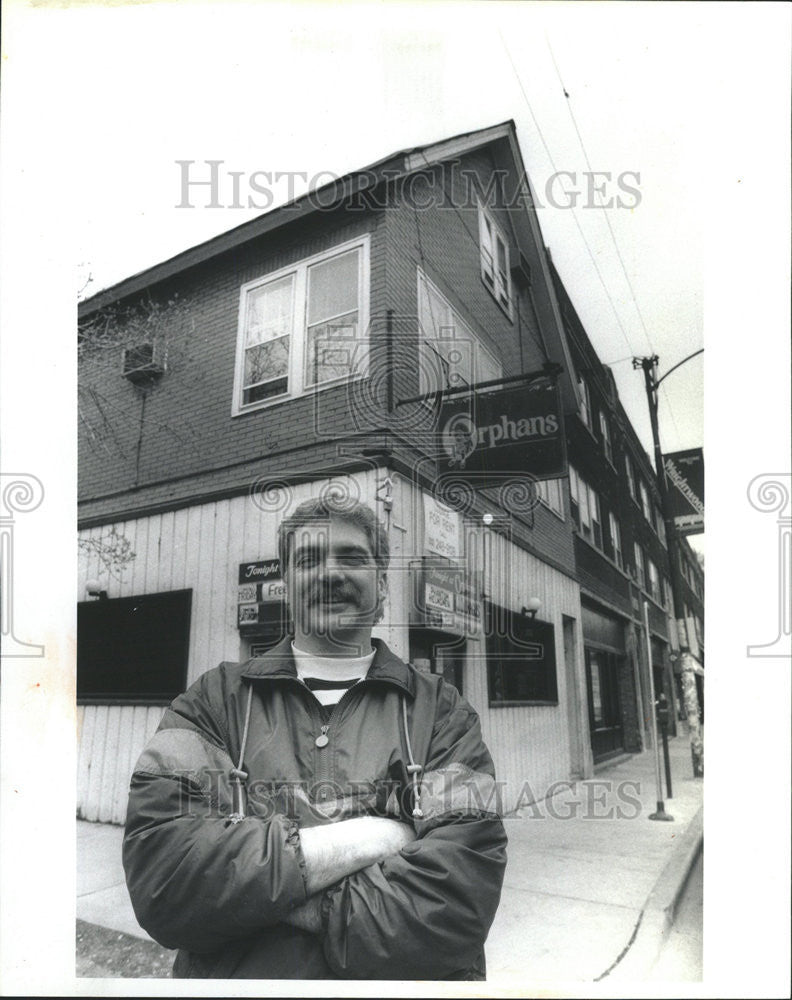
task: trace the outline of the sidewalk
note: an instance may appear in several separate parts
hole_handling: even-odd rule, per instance
[[[654,755],[648,751],[599,769],[592,780],[566,784],[552,799],[524,806],[504,821],[509,838],[508,863],[501,903],[487,943],[488,983],[525,991],[532,985],[645,981],[673,922],[675,904],[702,844],[703,779],[693,779],[688,738],[684,734],[670,740],[673,798],[665,802],[665,812],[675,818],[673,822],[650,821],[656,807]],[[126,891],[120,857],[122,828],[78,821],[77,847],[78,857],[78,976],[161,977],[173,954],[153,943],[136,923]]]
[[[664,938],[672,926],[675,904],[703,842],[703,780],[693,778],[688,737],[683,734],[670,741],[673,798],[665,801],[665,812],[675,818],[673,822],[651,821],[648,817],[656,811],[655,764],[651,750],[599,769],[593,779],[575,784],[573,791],[562,791],[550,801],[519,809],[518,815],[504,819],[509,839],[509,860],[501,903],[487,943],[489,978],[506,986],[555,983],[642,981],[647,978]]]

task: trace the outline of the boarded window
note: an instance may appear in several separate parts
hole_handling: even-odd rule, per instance
[[[168,702],[184,690],[186,684],[192,590],[183,590],[126,598],[90,601],[78,603],[77,682],[77,696],[80,701]]]
[[[516,703],[558,703],[554,630],[552,623],[532,620],[526,615],[489,603],[485,603],[485,621],[489,700],[490,705]]]

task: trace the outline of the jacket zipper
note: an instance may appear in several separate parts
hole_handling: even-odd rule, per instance
[[[347,689],[332,710],[328,721],[323,723],[321,715],[318,711],[314,713],[320,728],[319,732],[314,738],[315,750],[317,765],[315,769],[315,783],[320,785],[331,780],[331,755],[334,747],[332,726],[345,699],[365,681],[363,677],[358,683]],[[319,705],[318,699],[310,692],[314,700],[315,705]]]

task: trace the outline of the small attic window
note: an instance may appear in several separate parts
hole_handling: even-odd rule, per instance
[[[508,317],[512,320],[512,287],[508,245],[505,235],[490,212],[479,202],[478,206],[480,239],[481,267],[481,274],[483,282]]]

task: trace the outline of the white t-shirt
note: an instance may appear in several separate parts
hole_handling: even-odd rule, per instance
[[[309,687],[321,704],[328,707],[336,704],[346,691],[366,675],[376,653],[373,649],[369,654],[359,657],[338,657],[318,656],[301,650],[292,642],[292,649],[299,679]]]

